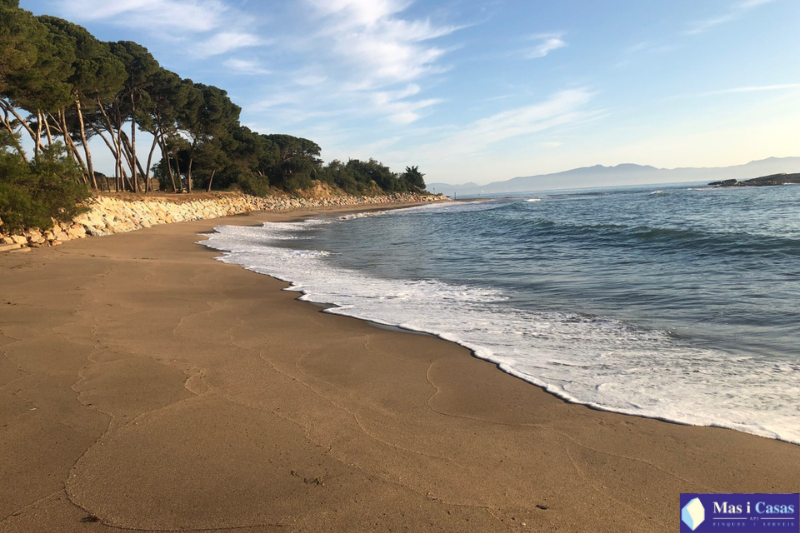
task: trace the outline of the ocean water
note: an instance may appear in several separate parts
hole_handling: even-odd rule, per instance
[[[723,189],[681,186],[552,192],[475,202],[461,202],[256,227],[219,226],[204,244],[224,253],[221,260],[287,281],[308,300],[336,305],[327,311],[434,334],[470,348],[479,357],[497,363],[501,369],[565,399],[601,409],[689,424],[725,427],[800,444],[800,186]]]

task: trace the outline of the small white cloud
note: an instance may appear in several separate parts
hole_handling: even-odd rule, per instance
[[[526,51],[526,57],[529,59],[538,59],[546,56],[553,51],[567,46],[567,44],[562,38],[563,34],[559,33],[553,33],[549,34],[542,34],[533,36],[532,38],[541,42],[533,48]]]
[[[554,141],[550,141],[548,142],[544,142],[540,143],[541,146],[549,148],[556,148],[562,146],[561,142]]]
[[[227,68],[240,74],[253,75],[265,75],[270,73],[270,71],[262,67],[258,61],[235,58],[229,58],[222,63]]]
[[[203,42],[197,43],[193,48],[193,52],[197,55],[203,58],[223,54],[236,49],[261,45],[268,44],[260,38],[254,35],[240,32],[222,32],[215,35]]]

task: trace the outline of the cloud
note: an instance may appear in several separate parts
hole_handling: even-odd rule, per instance
[[[270,74],[270,71],[262,67],[258,61],[235,58],[230,58],[223,61],[223,66],[237,73],[248,75],[263,75]]]
[[[354,86],[371,88],[393,83],[407,82],[428,74],[442,71],[434,63],[444,55],[445,50],[428,43],[433,40],[451,34],[459,28],[453,26],[435,25],[429,20],[406,20],[399,15],[409,7],[410,2],[395,0],[307,0],[319,22],[320,29],[316,37],[318,41],[326,41],[330,46],[330,53],[347,66],[361,78]]]
[[[59,4],[61,12],[73,20],[97,20],[110,19],[116,25],[141,28],[168,27],[175,32],[206,32],[220,27],[231,14],[231,10],[219,0],[116,0],[112,2],[105,0],[61,0]]]
[[[563,33],[551,33],[549,34],[541,34],[532,36],[533,39],[541,41],[538,45],[531,49],[527,50],[525,55],[529,59],[537,59],[547,56],[550,52],[567,46],[567,43],[562,39]]]
[[[371,94],[372,101],[376,109],[380,109],[384,113],[388,114],[389,120],[396,124],[410,124],[417,121],[421,116],[420,111],[424,109],[440,103],[441,99],[428,99],[412,101],[405,99],[419,93],[421,89],[418,85],[410,84],[406,88],[396,91],[377,91]]]
[[[700,34],[711,28],[737,19],[744,15],[747,11],[772,2],[777,0],[745,0],[734,4],[729,8],[728,12],[719,16],[699,21],[692,22],[686,33],[690,35]]]
[[[314,58],[314,63],[295,71],[286,72],[278,86],[271,87],[270,98],[258,104],[262,109],[278,107],[274,103],[292,101],[293,111],[306,118],[317,117],[324,110],[327,115],[331,109],[351,117],[382,117],[391,124],[406,125],[417,121],[442,100],[424,96],[423,79],[448,70],[441,62],[448,50],[434,43],[436,39],[449,35],[458,30],[456,26],[435,23],[429,18],[410,18],[406,12],[412,2],[397,0],[299,0],[303,10],[302,25],[307,31],[290,35],[276,42],[286,50]],[[295,109],[301,102],[305,103],[303,109]]]
[[[132,28],[147,31],[162,39],[186,43],[191,46],[188,52],[197,57],[204,58],[226,53],[239,48],[261,45],[268,43],[247,30],[254,24],[252,18],[218,0],[56,0],[56,7],[64,17],[77,21],[103,21],[116,26]],[[229,31],[236,27],[239,31]]]
[[[198,56],[204,58],[223,54],[236,49],[267,44],[267,42],[252,34],[236,32],[222,32],[214,35],[210,38],[203,42],[197,43],[193,48],[193,53]]]
[[[773,85],[753,86],[739,87],[707,92],[695,95],[699,97],[720,95],[727,94],[746,93],[757,92],[778,91],[800,89],[800,83],[794,84],[779,84]]]
[[[582,110],[592,99],[594,94],[586,88],[562,90],[543,102],[504,111],[476,121],[462,128],[455,134],[437,143],[437,151],[448,152],[452,155],[470,155],[483,152],[492,145],[511,138],[539,132],[590,118],[594,113]]]

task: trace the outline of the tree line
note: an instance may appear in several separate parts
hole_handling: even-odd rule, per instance
[[[17,0],[0,0],[0,153],[0,185],[17,171],[32,179],[47,160],[49,173],[59,172],[87,188],[137,192],[151,191],[154,177],[164,189],[176,191],[201,187],[205,190],[237,188],[249,194],[265,196],[274,188],[292,191],[308,188],[319,182],[332,184],[351,194],[374,194],[386,192],[420,192],[425,190],[423,175],[414,165],[397,174],[376,160],[333,161],[326,166],[320,158],[321,148],[311,140],[282,134],[260,134],[239,123],[241,108],[232,102],[224,89],[185,79],[161,66],[146,48],[132,41],[102,42],[81,26],[53,16],[36,16],[20,8]],[[115,164],[113,177],[95,171],[89,140],[98,139],[112,153]],[[149,132],[153,140],[148,146],[137,146],[137,131]],[[33,147],[29,155],[24,148],[22,139],[27,134]]]

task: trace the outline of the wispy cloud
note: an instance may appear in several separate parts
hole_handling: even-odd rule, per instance
[[[306,0],[319,19],[320,30],[316,38],[329,42],[331,52],[339,60],[358,72],[362,79],[356,84],[365,87],[381,86],[390,83],[407,82],[433,72],[442,71],[435,64],[446,51],[428,42],[450,34],[459,29],[454,26],[437,26],[429,20],[406,20],[400,15],[410,6],[410,2],[397,0]]]
[[[726,13],[706,19],[692,22],[686,33],[692,35],[703,33],[711,28],[737,19],[743,16],[747,11],[772,2],[777,0],[744,0],[731,5]]]
[[[800,89],[800,83],[794,84],[778,84],[774,85],[752,86],[739,87],[701,93],[695,96],[701,97],[728,94],[760,92],[780,91]]]
[[[420,92],[420,86],[412,84],[401,90],[395,91],[377,91],[372,94],[372,100],[374,105],[388,113],[388,118],[393,122],[397,124],[409,124],[417,121],[421,116],[420,112],[424,109],[432,106],[441,102],[441,99],[407,100],[407,98],[414,96]]]
[[[298,53],[314,54],[314,65],[308,65],[296,72],[287,72],[280,87],[273,86],[269,100],[260,104],[275,109],[274,102],[293,100],[300,94],[306,107],[301,110],[294,109],[295,116],[311,117],[318,116],[316,109],[335,110],[353,117],[380,116],[391,124],[404,125],[413,123],[431,111],[441,100],[424,96],[426,79],[448,69],[440,62],[449,50],[436,44],[435,40],[457,31],[457,26],[435,23],[429,19],[414,19],[405,13],[412,3],[404,0],[301,0],[305,13],[304,26],[310,30],[281,43]]]
[[[223,66],[239,74],[250,75],[263,75],[270,74],[270,71],[262,66],[258,61],[250,59],[230,58],[223,61]]]
[[[204,41],[196,44],[193,48],[193,53],[200,57],[204,58],[224,54],[232,50],[266,44],[269,42],[261,39],[257,36],[246,33],[226,32],[221,32],[216,34]]]
[[[436,145],[436,151],[442,150],[453,155],[471,155],[481,153],[497,143],[512,138],[548,130],[557,127],[585,120],[593,116],[593,112],[585,110],[595,94],[586,88],[564,90],[556,93],[543,102],[504,111],[475,121],[462,128],[456,133],[444,139]]]
[[[247,29],[254,23],[250,17],[218,0],[113,0],[55,0],[56,9],[65,17],[78,22],[91,21],[105,21],[116,26],[134,28],[154,33],[163,38],[180,42],[191,43],[191,53],[199,58],[223,54],[238,48],[263,44],[265,42]],[[235,32],[229,30],[234,27],[240,30]]]
[[[567,44],[562,38],[564,33],[550,33],[546,34],[540,34],[532,36],[531,38],[540,42],[534,47],[526,50],[525,55],[528,59],[534,59],[543,58],[553,51],[567,46]]]

